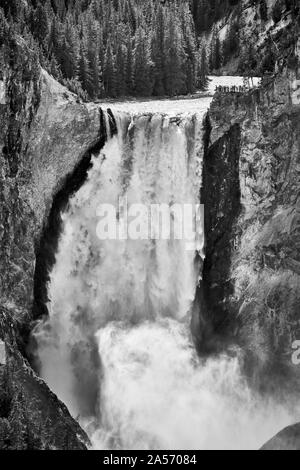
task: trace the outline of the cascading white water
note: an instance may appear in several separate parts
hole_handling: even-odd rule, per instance
[[[252,395],[241,375],[239,367],[239,353],[203,361],[195,353],[190,334],[190,311],[199,277],[199,265],[195,264],[195,252],[186,249],[186,240],[101,240],[97,237],[98,209],[100,204],[112,204],[117,207],[120,196],[126,195],[129,204],[141,203],[147,206],[154,203],[178,204],[199,203],[202,167],[202,122],[203,112],[173,117],[157,113],[136,116],[120,112],[114,112],[119,134],[110,138],[99,155],[93,158],[93,166],[84,185],[70,201],[68,209],[63,215],[64,226],[49,289],[49,319],[38,324],[34,333],[37,342],[41,376],[68,406],[72,414],[80,420],[90,436],[94,447],[102,449],[257,448],[273,434],[291,421],[288,413],[273,403],[263,403]],[[197,248],[201,254],[204,239],[199,236]]]

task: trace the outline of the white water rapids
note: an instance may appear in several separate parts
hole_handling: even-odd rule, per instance
[[[63,215],[64,225],[49,288],[49,318],[40,322],[34,332],[40,364],[40,374],[85,428],[95,449],[256,449],[292,420],[288,412],[276,404],[258,398],[248,388],[240,371],[239,352],[204,361],[197,357],[190,334],[190,312],[199,278],[199,264],[195,263],[195,252],[186,250],[184,240],[100,241],[96,234],[99,204],[109,203],[117,206],[119,197],[126,195],[129,203],[199,203],[202,169],[202,119],[211,99],[181,101],[179,110],[175,102],[159,102],[159,109],[142,112],[143,105],[138,104],[138,109],[124,110],[125,105],[114,106],[113,112],[117,122],[118,135],[110,138],[99,155],[95,155],[86,183],[71,199],[67,210]]]

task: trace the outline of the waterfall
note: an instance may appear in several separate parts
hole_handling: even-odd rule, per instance
[[[191,239],[171,237],[167,240],[156,237],[101,239],[98,229],[102,205],[116,208],[116,218],[120,223],[120,198],[131,207],[137,204],[147,208],[163,204],[167,207],[198,206],[202,175],[202,121],[207,102],[202,110],[189,113],[147,112],[146,114],[113,109],[118,131],[113,137],[109,131],[109,116],[105,113],[108,141],[99,154],[94,156],[86,183],[70,200],[67,210],[62,214],[63,228],[49,286],[49,318],[40,321],[34,331],[41,376],[86,429],[95,449],[257,448],[278,430],[290,422],[285,411],[277,405],[259,402],[248,388],[240,372],[240,351],[205,361],[197,357],[190,334],[191,309],[200,277],[204,241],[202,224],[198,225],[193,249],[187,247]]]

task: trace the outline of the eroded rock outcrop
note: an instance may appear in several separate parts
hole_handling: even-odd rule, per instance
[[[273,83],[260,90],[255,90],[245,95],[216,95],[207,119],[207,144],[204,175],[209,184],[204,184],[202,199],[206,206],[207,256],[204,269],[205,307],[213,325],[208,326],[216,333],[233,337],[245,349],[249,374],[263,387],[280,383],[275,392],[284,393],[285,387],[292,388],[291,381],[299,383],[300,369],[292,363],[293,341],[300,338],[300,197],[299,193],[300,169],[300,106],[295,94],[295,76],[288,73],[277,77]],[[220,173],[220,165],[224,167]]]
[[[37,253],[54,197],[68,181],[70,191],[72,187],[70,176],[83,160],[90,158],[90,150],[105,138],[101,133],[100,112],[98,105],[87,105],[79,102],[78,98],[56,82],[39,67],[37,59],[21,39],[11,36],[4,51],[4,61],[6,65],[0,77],[0,191],[0,339],[5,341],[7,354],[7,364],[0,367],[0,448],[85,448],[88,440],[85,434],[69,414],[66,408],[39,378],[33,372],[22,354],[24,350],[23,339],[32,319],[34,299],[34,278]]]

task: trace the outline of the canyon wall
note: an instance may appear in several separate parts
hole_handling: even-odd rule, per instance
[[[289,71],[277,76],[267,87],[244,94],[217,94],[206,119],[204,174],[202,201],[205,205],[205,216],[207,243],[202,292],[199,296],[202,302],[207,334],[209,344],[220,336],[239,344],[245,352],[245,365],[249,376],[261,390],[272,388],[276,394],[294,390],[299,386],[300,368],[292,363],[293,342],[300,338],[300,245],[300,199],[299,192],[300,170],[300,105],[297,75]]]
[[[69,176],[85,159],[87,168],[90,157],[90,150],[101,143],[105,137],[101,132],[99,106],[80,103],[77,97],[61,86],[40,69],[34,53],[28,49],[23,40],[11,36],[4,51],[6,65],[0,76],[0,230],[0,339],[6,343],[6,364],[0,364],[0,448],[85,448],[88,440],[79,426],[71,417],[66,409],[35,374],[23,356],[25,347],[23,343],[33,317],[34,292],[39,283],[37,276],[46,276],[44,266],[35,277],[36,260],[54,197],[65,186]],[[68,189],[73,190],[70,183]]]

